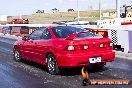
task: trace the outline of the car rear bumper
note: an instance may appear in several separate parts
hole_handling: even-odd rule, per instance
[[[59,55],[56,56],[58,63],[59,66],[62,67],[75,67],[82,66],[86,66],[90,64],[89,59],[89,58],[96,57],[101,57],[101,62],[100,63],[110,62],[114,61],[115,57],[115,52],[110,50],[111,51],[106,51],[96,52],[84,53],[86,54],[82,53],[71,54]]]

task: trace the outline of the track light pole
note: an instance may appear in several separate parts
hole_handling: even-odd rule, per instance
[[[79,24],[80,13],[79,12],[79,0],[77,0],[77,18]]]
[[[120,0],[116,0],[116,17],[119,18],[120,18]]]

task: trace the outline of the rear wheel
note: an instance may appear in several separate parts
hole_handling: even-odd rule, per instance
[[[57,63],[56,59],[53,54],[48,54],[47,59],[47,68],[49,73],[53,75],[59,74],[60,70]]]
[[[19,49],[17,48],[15,48],[14,51],[14,59],[17,63],[18,62],[22,61],[22,59],[20,55]]]

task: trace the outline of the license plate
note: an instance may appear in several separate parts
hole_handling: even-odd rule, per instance
[[[101,57],[95,57],[93,58],[89,58],[89,62],[92,63],[102,62],[101,61]]]

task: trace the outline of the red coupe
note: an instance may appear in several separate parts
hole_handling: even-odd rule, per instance
[[[70,26],[47,26],[49,27],[44,27],[40,28],[33,32],[30,36],[26,37],[23,37],[22,40],[16,41],[14,44],[14,49],[13,47],[14,54],[14,58],[16,61],[20,61],[23,59],[29,60],[35,62],[46,65],[50,74],[58,74],[60,71],[60,67],[76,67],[87,66],[90,64],[95,64],[103,67],[106,63],[106,62],[110,62],[114,61],[115,56],[115,52],[113,52],[112,47],[112,42],[108,37],[99,36],[96,32],[92,31],[92,32],[86,30],[82,28]]]

